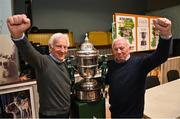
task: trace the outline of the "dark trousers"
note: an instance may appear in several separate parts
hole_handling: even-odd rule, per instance
[[[65,114],[51,115],[45,115],[41,113],[39,113],[39,118],[62,118],[66,119],[69,118],[69,113]]]

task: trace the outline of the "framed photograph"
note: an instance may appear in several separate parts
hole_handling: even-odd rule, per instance
[[[155,29],[153,24],[153,20],[157,18],[158,17],[151,17],[150,20],[150,50],[152,50],[156,49],[159,42],[159,31]]]
[[[135,52],[136,50],[136,16],[131,14],[116,13],[114,17],[115,26],[116,37],[123,37],[127,39],[130,45],[130,50],[131,52]]]
[[[8,88],[4,90],[0,90],[0,118],[34,118],[36,117],[35,110],[34,96],[33,91],[33,86],[21,86],[23,87],[9,88]]]
[[[149,50],[149,21],[148,17],[140,16],[138,16],[137,19],[137,51],[144,51]]]

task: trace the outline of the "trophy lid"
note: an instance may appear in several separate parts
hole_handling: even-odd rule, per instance
[[[88,37],[87,38],[87,34],[86,32],[85,42],[81,44],[81,46],[79,51],[77,51],[77,55],[80,56],[92,56],[100,54],[99,53],[94,47],[92,43],[90,43]]]
[[[94,50],[94,46],[93,46],[91,42],[90,44],[88,37],[87,38],[87,34],[86,32],[85,42],[82,44],[81,45],[80,50],[85,51],[90,51]]]

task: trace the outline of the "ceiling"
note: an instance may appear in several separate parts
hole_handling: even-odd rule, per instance
[[[175,6],[180,4],[180,0],[165,0],[167,1],[163,0],[147,0],[147,12],[158,10],[170,7]]]

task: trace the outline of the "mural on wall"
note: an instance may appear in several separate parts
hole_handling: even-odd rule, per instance
[[[17,59],[16,52],[16,48],[10,37],[10,35],[8,29],[6,25],[6,21],[7,17],[11,15],[11,0],[1,0],[0,3],[0,85],[3,84],[15,82],[19,80],[18,77]],[[4,10],[5,9],[7,10]]]
[[[18,77],[17,58],[16,60],[17,56],[16,55],[16,49],[14,44],[11,40],[9,36],[0,34],[0,41],[1,39],[0,48],[0,84],[3,84],[15,82],[19,80]]]

